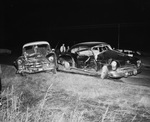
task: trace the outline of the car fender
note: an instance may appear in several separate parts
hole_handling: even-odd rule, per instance
[[[54,60],[56,64],[57,60],[57,57],[55,53],[53,52],[46,55],[47,60],[50,56],[54,56]]]
[[[25,62],[25,58],[22,56],[18,57],[14,62],[15,67],[19,66],[18,65],[18,60],[21,60],[23,64]]]

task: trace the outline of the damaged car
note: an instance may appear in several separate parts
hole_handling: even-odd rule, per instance
[[[136,75],[141,72],[141,60],[137,58],[129,56],[125,54],[115,50],[108,44],[104,42],[84,42],[76,44],[69,49],[69,51],[63,54],[59,55],[58,60],[59,67],[58,69],[62,71],[73,72],[77,73],[93,75],[99,75],[102,79],[107,78],[119,78],[126,77],[134,75]]]
[[[16,59],[16,61],[14,62],[17,69],[17,73],[24,75],[28,73],[29,74],[34,73],[46,71],[44,72],[51,72],[56,73],[57,63],[56,55],[54,51],[51,48],[50,44],[46,41],[35,41],[37,42],[32,42],[24,44],[22,48],[22,55]]]

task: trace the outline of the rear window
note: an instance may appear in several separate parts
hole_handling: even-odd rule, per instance
[[[81,47],[76,47],[71,49],[71,53],[76,53],[77,51],[86,50],[87,48],[88,47],[79,46]]]

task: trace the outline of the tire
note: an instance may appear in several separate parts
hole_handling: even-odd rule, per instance
[[[105,64],[102,68],[101,77],[101,79],[105,79],[108,75],[108,68]]]
[[[70,70],[70,63],[66,61],[64,61],[63,64],[64,64],[64,68]]]
[[[133,73],[134,76],[138,75],[137,74],[137,70],[134,70]]]

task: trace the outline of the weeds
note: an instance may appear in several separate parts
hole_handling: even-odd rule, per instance
[[[150,121],[150,110],[144,106],[140,106],[136,103],[134,104],[130,103],[127,99],[116,100],[117,103],[112,102],[108,102],[108,100],[115,99],[116,95],[111,94],[111,97],[99,94],[94,95],[98,97],[94,98],[84,97],[78,94],[73,91],[68,91],[61,87],[57,87],[54,82],[50,82],[46,83],[46,81],[42,79],[25,78],[19,83],[17,80],[17,89],[13,84],[9,87],[5,88],[1,95],[2,106],[0,106],[0,122],[138,122],[136,121],[146,122]],[[130,104],[128,107],[124,105]],[[130,90],[130,95],[132,93]],[[123,94],[126,96],[128,94]],[[135,93],[132,94],[137,95]]]
[[[117,107],[112,106],[114,105],[101,106],[97,101],[97,105],[94,101],[89,99],[87,100],[83,99],[78,96],[73,96],[69,95],[66,97],[62,97],[60,96],[62,100],[57,102],[59,102],[65,101],[64,102],[68,101],[69,104],[65,106],[59,106],[58,103],[53,106],[54,107],[49,107],[50,104],[52,104],[52,103],[48,103],[50,98],[48,97],[52,96],[55,97],[55,94],[58,98],[59,94],[63,95],[64,93],[57,92],[57,95],[55,91],[54,93],[49,96],[49,91],[52,90],[52,83],[47,90],[47,91],[44,96],[43,99],[39,100],[37,104],[36,105],[31,107],[27,106],[26,107],[25,111],[22,111],[22,105],[23,101],[21,101],[20,97],[15,95],[14,92],[14,88],[12,85],[11,89],[8,89],[2,92],[2,104],[3,104],[0,109],[0,121],[3,122],[50,122],[48,121],[55,122],[98,122],[96,121],[103,122],[125,122],[127,121],[132,122],[136,121],[140,119],[141,120],[146,121],[150,120],[150,113],[142,111],[134,110],[134,113],[129,110],[120,110],[122,109],[117,106]],[[76,101],[71,101],[74,100],[70,98],[76,98]],[[70,104],[73,102],[74,106]],[[143,114],[139,113],[142,112]]]

